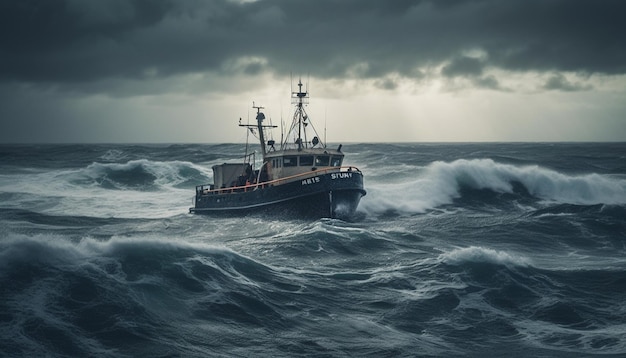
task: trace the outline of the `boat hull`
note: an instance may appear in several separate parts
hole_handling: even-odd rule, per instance
[[[220,214],[239,214],[258,213],[277,214],[281,216],[324,217],[347,219],[353,217],[360,200],[366,193],[363,187],[363,176],[359,171],[352,172],[335,172],[319,174],[314,173],[310,176],[300,178],[296,180],[278,185],[261,185],[242,188],[236,188],[197,194],[195,198],[195,206],[189,210],[193,213]]]

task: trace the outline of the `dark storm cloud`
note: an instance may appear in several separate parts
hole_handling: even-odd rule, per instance
[[[590,74],[624,74],[626,69],[626,22],[622,18],[626,10],[626,1],[550,0],[398,1],[350,0],[263,0],[255,2],[176,0],[91,1],[69,0],[9,0],[0,2],[0,81],[73,84],[106,79],[139,79],[208,71],[223,72],[235,71],[252,74],[270,70],[282,74],[305,71],[314,76],[381,78],[381,88],[395,88],[395,83],[384,76],[392,74],[418,78],[422,67],[443,65],[442,74],[449,77],[471,76],[479,86],[498,88],[496,78],[480,76],[487,67],[516,71],[571,71]],[[467,51],[479,51],[484,55],[479,59],[466,56]],[[235,61],[242,58],[260,58],[266,61]],[[547,86],[559,87],[555,81]]]
[[[592,89],[592,87],[588,85],[584,85],[576,83],[569,81],[566,77],[561,74],[554,74],[547,80],[543,87],[544,89],[549,90],[555,90],[569,92],[588,90]]]
[[[442,70],[442,74],[447,77],[464,76],[480,76],[483,72],[485,64],[482,60],[470,57],[464,56],[452,60],[450,64],[446,65]]]
[[[11,0],[0,3],[0,76],[4,79],[14,79],[28,81],[77,81],[97,79],[98,77],[112,75],[123,76],[135,74],[138,67],[149,66],[151,62],[137,54],[132,54],[132,44],[127,43],[129,35],[144,28],[155,27],[167,13],[168,7],[166,3],[158,1],[136,1],[132,2],[116,1],[105,2],[50,0]]]

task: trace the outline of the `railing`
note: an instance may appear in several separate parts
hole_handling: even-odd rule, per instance
[[[314,175],[325,174],[335,172],[351,172],[362,173],[358,168],[351,166],[343,166],[341,167],[330,167],[302,173],[286,177],[264,182],[249,184],[242,186],[237,186],[215,189],[210,189],[213,185],[211,184],[196,186],[196,194],[205,195],[210,195],[239,192],[246,192],[251,190],[255,190],[259,188],[264,188],[268,186],[278,185],[287,182],[295,181],[303,177],[307,177]]]

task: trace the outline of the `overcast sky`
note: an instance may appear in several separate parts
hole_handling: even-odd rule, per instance
[[[515,141],[626,141],[626,1],[618,0],[380,0],[270,0],[248,1],[220,0],[1,0],[0,5],[0,142],[241,142],[246,134],[237,125],[239,118],[253,118],[252,102],[263,105],[274,124],[291,121],[291,74],[307,83],[312,98],[308,110],[318,129],[326,126],[328,142]]]

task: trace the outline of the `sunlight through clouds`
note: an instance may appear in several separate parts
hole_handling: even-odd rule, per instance
[[[247,1],[223,0],[208,2],[185,0],[176,2],[120,0],[97,4],[72,0],[53,0],[41,3],[13,1],[3,2],[0,25],[0,50],[4,54],[0,67],[0,142],[112,142],[134,140],[152,142],[226,142],[239,140],[229,120],[248,116],[252,102],[262,103],[275,119],[290,111],[290,91],[294,81],[302,77],[311,93],[310,115],[328,120],[328,128],[334,127],[333,137],[342,141],[625,141],[626,40],[618,34],[626,30],[620,15],[626,8],[622,1],[589,2],[584,0],[530,1],[465,0],[452,2],[426,1],[392,2],[273,0]],[[200,126],[218,129],[199,136],[195,129]]]

